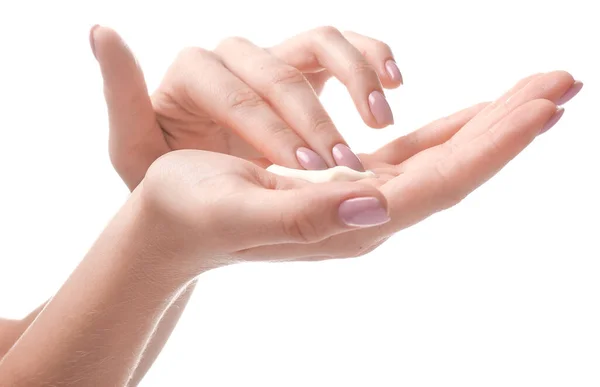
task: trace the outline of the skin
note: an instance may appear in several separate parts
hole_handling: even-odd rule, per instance
[[[103,72],[111,122],[111,157],[116,168],[134,192],[128,202],[111,223],[75,272],[0,362],[0,382],[14,386],[65,383],[135,385],[160,351],[190,293],[190,285],[198,275],[212,268],[246,260],[306,260],[358,256],[375,248],[392,234],[458,202],[499,170],[533,140],[557,112],[556,102],[573,88],[574,80],[567,72],[557,72],[539,75],[524,80],[494,103],[478,105],[431,124],[391,143],[373,154],[360,156],[365,168],[377,171],[379,178],[355,182],[312,184],[304,181],[276,176],[259,167],[261,158],[284,165],[286,161],[273,155],[247,154],[251,162],[225,154],[186,150],[167,154],[165,130],[146,91],[142,76],[130,53],[112,31],[103,28],[106,40],[95,38],[95,51]],[[389,219],[359,225],[343,222],[342,203],[354,198],[375,198]],[[173,127],[183,141],[189,133],[181,128],[198,131],[194,137],[216,127],[199,125],[189,116],[182,115],[180,124]],[[249,131],[242,136],[218,126],[216,133],[254,143],[265,134]],[[204,146],[212,151],[247,150],[248,146],[218,148],[219,141]],[[132,149],[134,157],[123,157]],[[195,235],[203,235],[201,245]],[[257,220],[266,227],[256,227]]]
[[[252,125],[271,127],[272,116],[260,115],[256,109],[248,109],[252,116],[261,116],[257,123],[240,122],[234,130],[215,124],[215,117],[208,115],[206,111],[218,109],[228,113],[226,104],[189,107],[190,93],[202,97],[202,84],[191,82],[192,77],[178,76],[182,70],[191,69],[207,60],[189,60],[189,53],[198,54],[204,51],[198,48],[185,49],[171,68],[160,88],[153,94],[149,104],[143,76],[131,52],[115,32],[104,27],[93,27],[90,36],[92,50],[99,61],[105,83],[105,91],[110,117],[110,156],[114,166],[132,191],[140,182],[150,164],[161,155],[174,149],[195,147],[249,158],[259,164],[268,165],[271,161],[254,150],[256,144],[270,143],[272,149],[292,143],[304,143],[299,132],[289,130],[285,141],[273,141],[278,135],[272,132],[256,133]],[[262,61],[278,68],[277,73],[291,75],[292,79],[273,79],[279,83],[288,83],[300,74],[303,78],[291,83],[294,94],[302,99],[305,105],[283,111],[283,115],[306,117],[318,126],[319,132],[312,134],[314,144],[320,145],[321,138],[340,139],[339,143],[345,143],[317,99],[327,80],[333,76],[344,77],[351,87],[362,115],[370,126],[379,127],[386,126],[375,121],[365,104],[366,94],[373,90],[381,91],[381,84],[388,88],[398,87],[403,81],[388,45],[352,32],[341,33],[330,27],[323,27],[294,37],[274,47],[264,49],[271,54]],[[130,384],[135,385],[141,380],[160,352],[178,320],[193,291],[195,280],[176,298],[162,317],[145,349],[141,360],[135,368]],[[0,357],[8,351],[44,308],[44,303],[22,320],[0,320]],[[223,47],[229,46],[231,50],[239,50],[239,42],[255,52],[260,50],[241,38],[229,38],[220,45],[221,58],[232,58]],[[297,160],[291,163],[283,161],[289,155],[285,152],[268,155],[281,163],[297,167]],[[341,51],[336,55],[316,53],[327,48]],[[348,69],[340,68],[338,61],[351,63]],[[328,166],[335,163],[327,150]],[[330,64],[329,68],[320,64],[316,58]],[[233,90],[221,89],[225,96]],[[303,125],[299,122],[291,122],[298,127]],[[232,73],[229,78],[238,76]]]
[[[199,149],[233,155],[264,165],[273,163],[292,168],[303,168],[296,156],[299,147],[310,148],[322,159],[326,167],[338,166],[332,151],[335,144],[347,145],[318,99],[318,94],[332,75],[344,81],[364,121],[372,127],[385,127],[376,122],[369,110],[368,97],[372,92],[401,86],[401,79],[391,79],[384,64],[393,60],[393,54],[384,43],[352,33],[343,34],[329,27],[317,29],[297,36],[269,49],[262,49],[241,38],[225,39],[214,52],[195,47],[182,50],[167,72],[160,86],[149,99],[143,74],[131,52],[116,32],[98,26],[93,32],[95,53],[103,75],[111,128],[110,153],[114,166],[132,190],[137,185],[152,162],[168,151],[182,149]],[[219,87],[214,86],[214,79],[220,79]],[[243,71],[247,67],[257,71]]]

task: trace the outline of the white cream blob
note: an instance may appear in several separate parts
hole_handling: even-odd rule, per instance
[[[335,181],[355,181],[367,178],[376,177],[376,176],[372,171],[360,172],[344,166],[338,166],[324,170],[302,170],[289,168],[273,164],[265,169],[268,171],[277,175],[301,179],[315,183],[321,183]]]

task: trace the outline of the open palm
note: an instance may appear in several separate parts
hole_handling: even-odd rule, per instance
[[[293,248],[297,255],[290,259],[289,250],[277,245],[241,252],[245,259],[270,257],[275,260],[302,259],[312,260],[360,256],[374,249],[395,233],[418,222],[435,213],[455,205],[496,173],[517,155],[539,135],[553,125],[561,116],[564,110],[556,106],[565,102],[574,84],[571,74],[561,71],[534,75],[520,81],[509,91],[493,103],[482,103],[436,121],[414,132],[393,141],[371,154],[360,155],[365,167],[379,176],[359,182],[377,186],[388,200],[391,222],[375,228],[346,232],[316,243],[296,244]],[[304,229],[311,229],[305,225],[299,225]]]
[[[317,242],[312,239],[289,248],[277,245],[237,252],[246,259],[313,259],[358,256],[372,250],[394,233],[456,204],[497,172],[527,146],[539,134],[558,120],[564,110],[556,108],[573,96],[582,87],[568,72],[557,71],[534,75],[520,81],[510,90],[494,102],[479,104],[432,123],[392,142],[373,153],[360,156],[363,166],[379,176],[356,183],[377,186],[387,199],[391,221],[385,225],[364,230],[348,232]],[[248,159],[277,151],[276,157],[267,157],[272,162],[284,165],[279,159],[294,154],[293,148],[282,143],[295,141],[279,133],[272,136],[282,147],[274,147],[269,136],[264,152],[256,154],[242,136],[236,136],[219,120],[205,114],[205,105],[192,101],[188,107],[184,99],[169,102],[167,89],[160,89],[159,96],[150,101],[141,72],[137,69],[131,53],[122,43],[116,33],[104,29],[98,47],[104,76],[111,123],[111,141],[118,149],[112,149],[113,163],[123,178],[132,189],[143,177],[148,167],[161,155],[173,149],[202,149]],[[303,55],[310,50],[302,46],[311,40],[301,36],[269,50],[297,66],[308,75],[317,93],[330,75],[314,57]],[[366,123],[372,118],[356,98],[355,104]],[[201,83],[216,88],[228,79],[224,74],[221,79]],[[352,44],[382,47],[363,37]],[[384,77],[380,74],[384,87],[394,87],[400,84]],[[194,78],[199,74],[175,71],[174,76]],[[193,49],[192,56],[200,52],[203,59],[212,55]],[[299,224],[297,228],[310,231],[311,224]],[[322,133],[315,131],[311,133],[320,143]],[[167,85],[187,84],[170,81],[167,74]],[[385,55],[374,55],[381,64]],[[234,40],[235,45],[244,46],[244,41]],[[351,96],[354,85],[347,80]],[[246,122],[256,116],[245,114]],[[249,75],[261,77],[258,70]],[[255,123],[253,130],[264,128]],[[334,36],[328,33],[326,43]],[[335,63],[329,67],[335,69]]]

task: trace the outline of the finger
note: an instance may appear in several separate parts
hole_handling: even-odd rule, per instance
[[[382,128],[394,123],[392,111],[386,99],[378,76],[372,64],[336,29],[332,27],[322,27],[294,37],[268,50],[290,65],[304,72],[315,72],[325,69],[344,84],[347,88],[364,122],[374,128]]]
[[[193,106],[200,107],[220,124],[233,130],[248,143],[272,162],[291,168],[324,169],[328,166],[320,155],[312,150],[305,140],[294,131],[253,88],[229,71],[214,53],[198,48],[190,48],[183,51],[167,76],[168,81],[184,92]]]
[[[486,102],[469,107],[451,115],[437,120],[417,130],[399,138],[387,144],[372,154],[372,157],[378,161],[384,162],[389,164],[396,165],[425,150],[436,146],[442,144],[447,141],[467,123],[490,104]]]
[[[523,86],[504,96],[491,104],[477,117],[472,120],[450,140],[453,146],[469,141],[476,137],[501,120],[508,115],[514,110],[525,103],[537,99],[546,99],[556,103],[571,87],[575,82],[573,78],[569,73],[562,71],[555,71],[553,72],[531,77],[520,82]]]
[[[294,259],[300,260],[325,259],[360,256],[374,249],[390,235],[422,220],[434,213],[452,206],[490,178],[519,153],[541,132],[560,117],[561,111],[556,109],[556,105],[546,100],[531,101],[520,107],[488,131],[464,148],[444,160],[425,168],[401,175],[380,188],[387,198],[392,221],[381,226],[358,231],[353,231],[311,244],[266,246],[239,252],[244,259],[262,259],[266,256],[274,260],[290,258],[286,250],[294,250]]]
[[[448,208],[456,204],[495,174],[526,147],[544,128],[546,123],[553,123],[555,115],[561,114],[554,103],[547,100],[540,99],[527,102],[515,109],[484,133],[464,146],[458,148],[447,157],[432,163],[429,167],[410,171],[392,180],[380,188],[388,199],[394,225],[386,225],[387,233],[394,232],[411,225],[438,211]]]
[[[315,243],[337,234],[353,230],[378,226],[388,222],[387,202],[381,192],[369,185],[350,182],[338,182],[318,184],[299,183],[296,188],[290,189],[290,179],[284,179],[289,189],[258,189],[244,193],[242,200],[228,206],[228,211],[236,217],[236,229],[247,231],[236,233],[236,245],[240,250],[266,245],[286,243]],[[272,175],[267,179],[281,179]]]
[[[95,56],[99,63],[104,83],[104,93],[108,110],[110,131],[109,142],[111,160],[116,170],[131,189],[135,188],[143,178],[148,168],[154,161],[168,150],[162,131],[158,125],[148,93],[143,74],[133,54],[118,34],[110,28],[96,26],[90,32],[90,42]]]
[[[242,38],[231,38],[222,42],[215,51],[225,66],[235,75],[249,86],[272,107],[277,114],[294,129],[299,136],[307,143],[309,148],[316,152],[331,167],[338,165],[346,166],[362,171],[364,168],[358,157],[352,153],[325,110],[308,81],[300,71],[284,62],[261,48]],[[269,144],[271,138],[256,138],[254,142],[263,142]]]
[[[322,92],[327,81],[331,78],[331,74],[325,70],[313,73],[304,73],[304,75],[311,85],[317,95],[321,95]]]
[[[343,34],[350,43],[355,46],[375,69],[384,87],[389,89],[396,88],[403,84],[403,77],[394,58],[391,48],[386,43],[351,31],[346,31]]]

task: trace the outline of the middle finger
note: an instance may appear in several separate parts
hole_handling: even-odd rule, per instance
[[[276,112],[302,137],[311,148],[325,160],[329,167],[340,165],[363,171],[362,164],[358,158],[350,149],[325,110],[311,86],[302,73],[298,70],[272,55],[265,50],[242,38],[230,38],[221,43],[215,52],[228,69],[252,88],[273,107]]]
[[[491,104],[478,115],[469,122],[450,140],[449,145],[453,147],[466,143],[484,133],[491,127],[522,105],[530,101],[538,99],[545,99],[556,103],[569,89],[575,82],[572,76],[568,72],[562,71],[556,71],[545,74],[536,75],[526,78],[521,81],[510,91]]]

